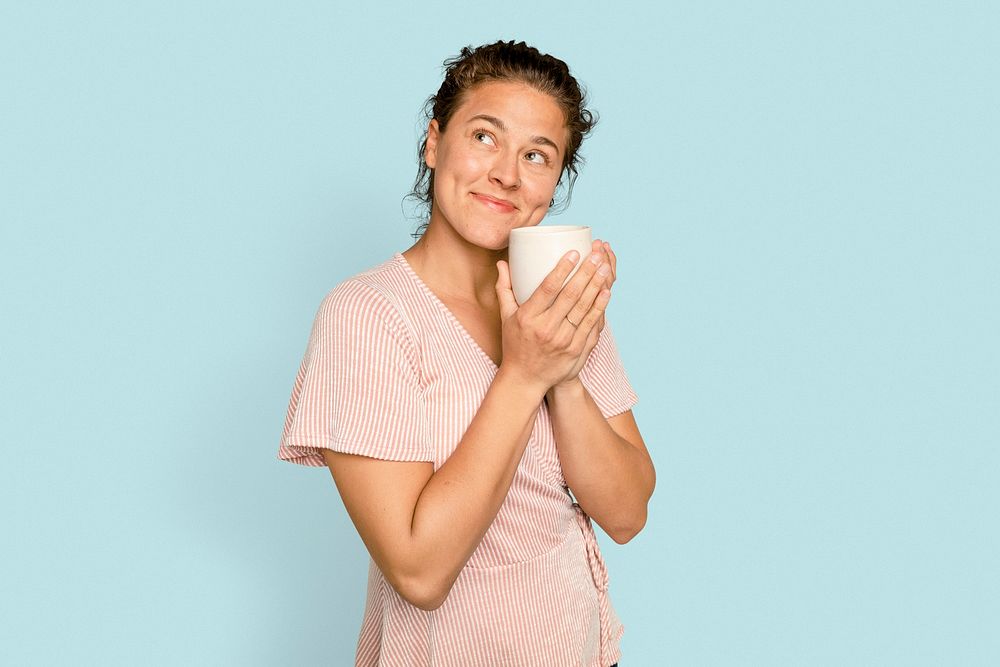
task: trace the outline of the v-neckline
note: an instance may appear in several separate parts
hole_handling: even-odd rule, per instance
[[[420,277],[406,259],[402,253],[398,252],[394,256],[406,272],[428,297],[445,315],[453,324],[458,333],[467,341],[494,372],[500,370],[497,365],[449,308],[429,287]]]

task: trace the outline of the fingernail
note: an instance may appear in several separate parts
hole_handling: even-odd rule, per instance
[[[590,256],[590,260],[593,264],[598,265],[601,261],[601,257],[600,253],[595,252]]]
[[[578,251],[574,250],[573,250],[569,253],[568,258],[571,262],[576,263],[579,259],[580,256]]]
[[[604,264],[598,269],[597,273],[603,276],[606,275],[610,272],[610,267],[608,264]]]

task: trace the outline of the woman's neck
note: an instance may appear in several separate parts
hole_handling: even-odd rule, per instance
[[[507,249],[491,250],[473,245],[460,238],[451,238],[448,234],[436,232],[442,228],[431,224],[420,239],[412,246],[402,253],[413,269],[436,295],[488,308],[495,308],[497,304],[495,285],[497,278],[496,261],[507,258]]]

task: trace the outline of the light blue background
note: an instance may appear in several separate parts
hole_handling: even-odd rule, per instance
[[[613,4],[609,3],[250,3],[187,1],[168,3],[5,3],[0,11],[0,365],[2,545],[0,663],[7,665],[339,665],[351,662],[363,605],[367,558],[326,471],[279,463],[275,452],[291,386],[318,302],[333,285],[412,243],[400,203],[415,176],[418,109],[440,83],[442,61],[464,45],[517,37],[570,62],[601,115],[570,209],[555,222],[588,224],[613,243],[622,260],[610,317],[640,402],[634,411],[658,466],[658,485],[646,530],[624,548],[604,540],[616,607],[626,626],[623,665],[883,665],[998,664],[998,570],[1000,193],[1000,16],[991,3],[895,2]]]

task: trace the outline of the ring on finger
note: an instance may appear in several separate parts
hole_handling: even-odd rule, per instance
[[[565,318],[574,328],[576,328],[580,325],[578,323],[574,323],[567,315]]]

